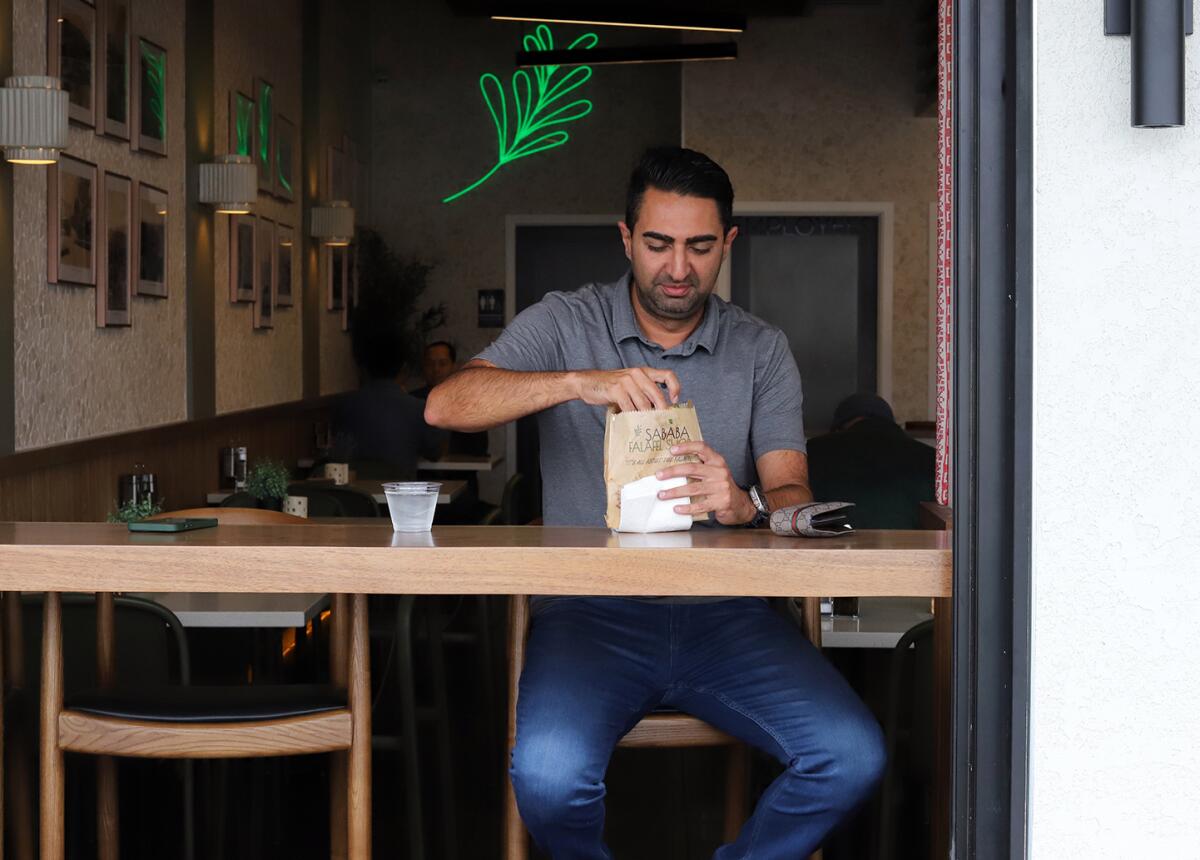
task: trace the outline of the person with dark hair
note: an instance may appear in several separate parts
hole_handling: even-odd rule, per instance
[[[856,527],[870,529],[919,529],[919,503],[934,500],[935,463],[936,455],[933,448],[910,437],[895,421],[891,407],[883,398],[871,393],[859,393],[846,398],[836,406],[831,433],[808,440],[811,489],[817,501],[848,501],[857,504],[852,519]]]
[[[475,432],[537,413],[546,525],[604,527],[603,441],[606,409],[659,410],[685,397],[696,405],[705,441],[672,446],[671,454],[696,456],[697,462],[667,467],[657,477],[689,476],[693,483],[658,494],[681,514],[704,514],[715,527],[762,527],[773,509],[813,500],[808,486],[800,377],[784,333],[714,295],[718,274],[738,231],[732,223],[733,187],[725,171],[704,154],[677,147],[648,150],[630,176],[626,220],[617,226],[632,270],[616,282],[549,294],[516,317],[495,342],[429,394],[425,416],[432,425]],[[548,856],[594,860],[611,856],[603,841],[605,772],[617,740],[651,710],[663,705],[685,711],[761,749],[785,766],[733,843],[720,847],[715,857],[807,857],[834,827],[866,798],[882,774],[884,755],[880,726],[844,680],[790,621],[775,613],[763,599],[535,597],[518,702],[516,737],[510,773],[520,811],[535,841]]]
[[[430,391],[437,385],[444,381],[457,370],[457,351],[454,345],[448,341],[440,340],[426,345],[422,354],[422,372],[426,385],[413,391],[414,396],[423,400],[427,398]],[[446,454],[459,454],[471,456],[487,456],[489,447],[488,433],[485,431],[474,433],[451,432]],[[468,478],[472,491],[477,492],[476,475],[472,472]]]
[[[383,308],[370,309],[364,306],[357,309],[352,334],[352,352],[360,372],[360,388],[341,397],[334,408],[332,417],[333,441],[331,459],[364,466],[369,473],[361,476],[398,480],[415,480],[417,460],[438,458],[446,445],[448,434],[425,423],[423,415],[424,402],[405,391],[405,331],[397,322],[397,316]]]

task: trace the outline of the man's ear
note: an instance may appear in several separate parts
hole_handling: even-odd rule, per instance
[[[726,234],[722,249],[722,257],[723,259],[728,256],[732,244],[738,233],[738,228],[734,225]]]
[[[619,221],[618,226],[622,239],[626,256],[632,262],[632,243],[633,239],[631,231],[623,221]]]

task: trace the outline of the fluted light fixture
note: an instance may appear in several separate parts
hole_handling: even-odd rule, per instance
[[[7,160],[16,164],[46,165],[56,163],[62,150],[68,146],[68,93],[62,89],[57,78],[46,76],[18,76],[6,78],[4,87],[0,89],[0,142]]]
[[[246,214],[250,212],[257,195],[257,167],[248,155],[222,155],[214,163],[203,163],[199,165],[199,202],[212,204],[219,214]]]
[[[310,212],[310,236],[320,239],[324,245],[337,247],[349,245],[353,238],[355,227],[355,211],[346,200],[334,200],[323,206],[312,208]]]

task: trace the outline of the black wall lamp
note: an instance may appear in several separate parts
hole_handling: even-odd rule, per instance
[[[1105,0],[1105,31],[1107,35],[1131,35],[1131,108],[1132,126],[1140,128],[1178,127],[1185,125],[1185,109],[1184,36],[1193,32],[1193,0]]]

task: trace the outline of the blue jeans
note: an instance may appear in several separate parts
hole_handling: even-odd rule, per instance
[[[534,614],[519,691],[516,740],[510,772],[522,818],[538,846],[556,860],[612,858],[603,841],[605,774],[615,743],[651,710],[663,705],[691,714],[771,755],[786,768],[769,787],[735,841],[718,849],[716,859],[801,860],[818,847],[832,828],[867,797],[882,775],[885,753],[878,724],[840,675],[792,624],[757,597],[698,604],[661,604],[621,598],[564,598],[541,603]]]

